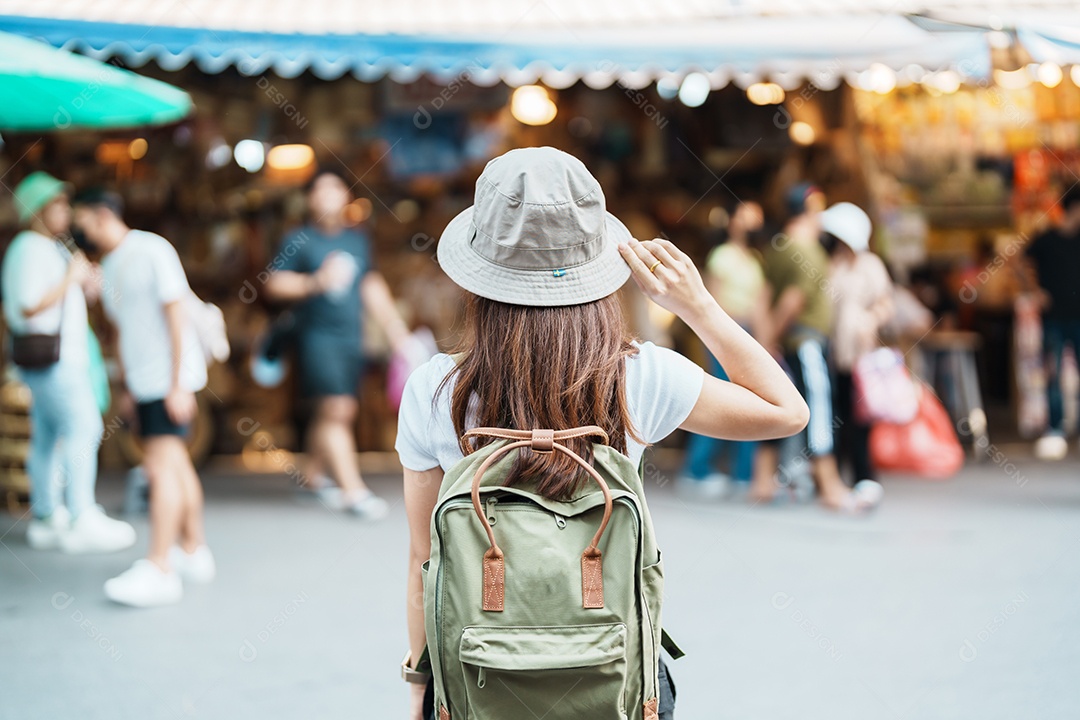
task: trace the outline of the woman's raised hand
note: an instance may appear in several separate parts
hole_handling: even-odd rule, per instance
[[[700,273],[689,257],[668,240],[659,238],[642,242],[635,239],[619,245],[620,253],[631,269],[634,280],[644,293],[656,303],[688,322],[706,311],[715,301],[704,285]]]

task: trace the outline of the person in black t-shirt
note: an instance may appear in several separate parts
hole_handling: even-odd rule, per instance
[[[1049,408],[1049,426],[1047,432],[1036,444],[1036,455],[1043,459],[1062,459],[1067,452],[1063,421],[1063,402],[1060,377],[1064,350],[1067,345],[1072,347],[1074,354],[1080,354],[1080,187],[1073,186],[1061,200],[1063,216],[1057,226],[1047,230],[1035,237],[1025,250],[1025,254],[1033,267],[1042,291],[1040,299],[1042,310],[1044,351],[1047,365],[1047,392]]]
[[[318,169],[308,185],[307,198],[311,222],[286,237],[272,264],[274,271],[264,287],[272,299],[294,303],[301,394],[314,405],[314,416],[308,431],[309,454],[314,460],[305,478],[307,484],[324,472],[341,488],[340,499],[334,502],[364,519],[379,519],[387,513],[388,505],[365,485],[357,465],[354,428],[359,406],[357,395],[363,364],[363,322],[365,311],[378,323],[397,352],[409,352],[413,343],[407,327],[397,311],[387,283],[373,265],[369,240],[362,230],[346,226],[346,209],[353,199],[352,186],[357,184],[332,167]]]

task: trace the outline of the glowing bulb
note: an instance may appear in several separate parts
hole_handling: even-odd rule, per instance
[[[800,145],[812,145],[816,136],[814,129],[810,124],[803,121],[794,121],[789,128],[789,135],[792,141]]]
[[[665,77],[657,80],[657,92],[660,97],[665,100],[669,100],[673,99],[678,95],[679,89],[679,84],[673,77]]]
[[[148,144],[146,139],[142,138],[136,138],[130,142],[128,149],[129,155],[132,160],[138,160],[144,157],[148,149]]]
[[[688,107],[697,107],[703,104],[707,98],[711,90],[711,85],[707,76],[701,73],[690,73],[683,80],[678,91],[678,96],[681,102]]]
[[[896,86],[897,80],[895,72],[886,65],[879,63],[873,63],[868,70],[867,69],[869,89],[876,93],[884,95],[892,91]]]
[[[266,155],[265,161],[268,166],[275,170],[296,170],[304,168],[314,163],[315,154],[311,146],[304,144],[288,144],[273,147]]]
[[[942,94],[951,94],[957,92],[961,84],[961,80],[959,74],[950,70],[946,70],[940,72],[928,74],[923,81],[923,85],[931,95]]]
[[[993,71],[993,77],[996,84],[1005,89],[1020,89],[1028,87],[1031,82],[1031,76],[1026,68],[1022,68],[1012,71],[1007,71],[999,68]]]
[[[233,156],[238,165],[246,170],[250,173],[256,173],[263,167],[265,160],[265,149],[262,143],[256,140],[250,139],[245,139],[238,142],[233,151]]]
[[[538,126],[550,123],[555,117],[557,113],[557,107],[550,97],[546,88],[536,85],[529,85],[516,88],[511,98],[511,113],[515,119],[524,124]]]
[[[1039,82],[1048,88],[1053,88],[1058,86],[1063,80],[1063,71],[1057,64],[1050,62],[1044,62],[1037,67],[1037,75]]]
[[[759,106],[780,104],[784,101],[786,94],[782,87],[776,83],[768,82],[761,82],[750,85],[746,90],[747,96],[751,103]]]
[[[218,169],[227,165],[232,157],[232,148],[222,140],[218,139],[212,143],[206,159],[206,164],[209,169]]]

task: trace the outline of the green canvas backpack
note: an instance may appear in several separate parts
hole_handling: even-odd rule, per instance
[[[605,444],[594,443],[592,465],[558,441],[583,437],[608,437],[598,426],[557,431],[478,428],[465,435],[500,438],[464,458],[445,474],[431,522],[431,556],[423,568],[425,621],[438,720],[508,720],[541,716],[547,720],[655,720],[657,715],[663,569],[643,491],[642,478],[628,458]],[[527,483],[507,488],[504,484],[518,451],[524,447],[536,453],[565,452],[586,470],[591,480],[568,502],[555,501],[535,493]],[[682,653],[664,636],[665,645],[676,658]]]

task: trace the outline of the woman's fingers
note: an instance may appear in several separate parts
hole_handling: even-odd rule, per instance
[[[658,240],[653,240],[642,243],[656,259],[661,261],[661,265],[677,274],[681,274],[684,269],[682,261],[678,259]],[[656,272],[659,272],[660,267],[657,267]]]
[[[691,259],[673,243],[665,238],[657,238],[652,241],[668,251],[673,258],[689,265]]]
[[[656,293],[659,289],[656,279],[648,268],[657,260],[637,239],[631,239],[628,243],[619,245],[622,256],[629,266],[635,279],[646,294]]]

